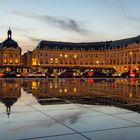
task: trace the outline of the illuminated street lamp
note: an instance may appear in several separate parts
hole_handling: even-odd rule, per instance
[[[131,50],[130,54],[132,57],[133,52]]]
[[[77,55],[74,55],[74,58],[77,58]]]
[[[69,55],[65,54],[65,58],[69,57],[67,56]]]
[[[127,68],[125,68],[125,71],[127,71]]]
[[[99,64],[99,61],[96,61],[96,64]]]

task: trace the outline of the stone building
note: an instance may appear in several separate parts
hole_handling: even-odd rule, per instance
[[[22,61],[21,59],[22,62],[22,65],[27,66],[31,66],[32,64],[32,51],[28,51],[22,55],[21,57]]]
[[[126,39],[114,41],[102,42],[80,43],[59,42],[51,41],[41,41],[35,49],[33,50],[32,55],[32,66],[35,67],[40,67],[44,69],[45,70],[52,68],[54,70],[58,72],[58,69],[78,68],[82,69],[82,68],[86,69],[87,68],[114,68],[118,72],[137,70],[137,71],[140,70],[140,36],[137,36],[137,37]]]
[[[17,42],[12,39],[12,31],[10,29],[10,27],[7,33],[7,39],[1,43],[0,44],[0,66],[5,67],[17,66],[21,65],[21,48],[19,47]]]

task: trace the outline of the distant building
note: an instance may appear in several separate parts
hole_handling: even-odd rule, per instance
[[[32,66],[35,67],[40,67],[47,71],[49,69],[53,69],[53,72],[63,69],[74,68],[81,68],[79,69],[85,68],[83,69],[90,68],[114,68],[119,72],[132,70],[137,69],[135,70],[140,70],[140,36],[132,38],[115,41],[101,42],[81,43],[58,42],[52,41],[41,41],[38,45],[33,51],[32,56]]]
[[[22,55],[21,57],[22,61],[21,59],[22,62],[22,65],[27,66],[32,66],[32,51],[28,51]]]
[[[19,47],[17,42],[12,39],[12,30],[11,32],[10,27],[7,33],[7,39],[1,43],[0,44],[0,66],[6,67],[13,66],[17,66],[21,65],[21,48]]]

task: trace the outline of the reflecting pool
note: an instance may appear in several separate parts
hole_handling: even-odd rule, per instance
[[[139,140],[140,138],[140,93],[140,80],[134,79],[31,79],[2,79],[0,82],[0,140],[11,140],[20,139],[24,140],[31,139],[36,139],[43,140],[48,139],[52,140],[57,139],[63,140],[68,139],[77,139],[75,140],[90,139],[100,140],[102,139],[125,140]]]

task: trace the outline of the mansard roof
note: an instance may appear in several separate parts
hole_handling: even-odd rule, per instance
[[[18,48],[19,47],[17,42],[12,39],[9,38],[7,39],[3,42],[0,44],[0,48],[2,49],[5,48],[9,48],[13,47],[14,48]]]
[[[140,42],[140,36],[138,36],[136,37],[130,38],[113,41],[99,42],[90,42],[78,43],[66,42],[50,41],[46,41],[44,40],[39,43],[37,47],[37,49],[52,49],[69,50],[82,50],[80,49],[89,50],[103,50],[122,47],[127,47],[129,44],[138,43]]]
[[[82,49],[86,50],[90,50],[94,49],[95,50],[102,49],[108,46],[109,46],[110,42],[95,42],[79,43],[64,42],[48,41],[42,41],[38,44],[37,48],[40,49],[57,49],[55,48],[59,49],[74,50],[80,50]]]

